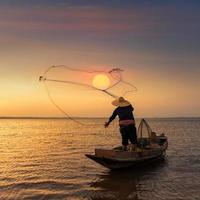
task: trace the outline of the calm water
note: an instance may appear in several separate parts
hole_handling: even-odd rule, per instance
[[[148,120],[154,131],[166,133],[169,139],[169,148],[167,152],[167,159],[163,162],[147,168],[134,170],[134,169],[112,172],[91,161],[84,156],[85,153],[92,153],[95,147],[114,147],[120,143],[120,138],[117,123],[106,130],[100,126],[90,128],[88,127],[79,127],[70,121],[58,119],[57,120],[37,119],[0,119],[0,199],[56,199],[83,199],[100,200],[113,199],[124,200],[128,199],[139,200],[145,200],[149,199],[154,200],[200,200],[200,119],[154,119]]]

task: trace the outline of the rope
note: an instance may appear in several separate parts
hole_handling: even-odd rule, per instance
[[[100,125],[102,126],[104,124],[96,124],[98,123],[92,124],[86,124],[79,121],[72,117],[61,108],[55,101],[51,95],[50,91],[46,82],[53,82],[70,84],[74,85],[78,85],[84,87],[85,87],[98,91],[102,92],[107,95],[111,96],[113,98],[117,98],[118,96],[114,94],[113,94],[109,91],[108,90],[116,86],[121,82],[132,87],[134,89],[130,91],[126,91],[125,94],[129,92],[133,92],[137,91],[137,88],[133,85],[129,83],[122,80],[121,72],[124,71],[119,68],[115,68],[107,72],[102,70],[86,70],[75,68],[71,68],[67,66],[63,65],[58,65],[56,66],[52,66],[46,69],[43,75],[39,77],[39,81],[41,81],[44,83],[45,87],[48,97],[53,105],[62,113],[69,119],[80,125],[85,126],[93,126]],[[88,84],[77,82],[70,81],[64,80],[51,79],[47,78],[47,75],[49,71],[53,69],[54,68],[64,68],[71,71],[77,71],[87,73],[109,73],[114,80],[116,80],[116,82],[110,86],[105,89],[100,89]]]
[[[80,124],[81,125],[86,125],[84,124],[70,116],[59,106],[58,106],[50,94],[50,92],[46,83],[44,82],[45,87],[47,92],[47,94],[52,104],[62,113],[67,116],[67,118],[75,122],[76,123]]]

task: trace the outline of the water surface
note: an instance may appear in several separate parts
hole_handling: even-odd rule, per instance
[[[124,200],[128,199],[139,200],[144,200],[148,199],[155,200],[159,199],[172,200],[199,200],[200,194],[200,144],[200,119],[194,118],[182,119],[149,119],[148,121],[154,130],[161,133],[165,132],[169,139],[169,147],[166,160],[160,163],[145,168],[137,169],[132,169],[114,172],[108,170],[86,158],[84,154],[89,153],[93,153],[94,148],[110,148],[120,144],[120,136],[118,132],[118,127],[116,123],[106,130],[102,126],[90,127],[81,127],[68,120],[60,119],[0,119],[0,199],[14,199],[18,200],[27,199],[71,199],[76,200],[87,199],[96,200],[113,199]],[[103,123],[103,120],[97,120],[84,119],[88,123]]]

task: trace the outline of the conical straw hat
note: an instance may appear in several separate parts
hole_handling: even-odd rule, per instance
[[[112,102],[112,105],[120,107],[125,107],[131,105],[130,102],[129,102],[122,97],[120,97],[116,99]]]

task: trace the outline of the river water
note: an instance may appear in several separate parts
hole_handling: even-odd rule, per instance
[[[136,200],[145,200],[149,199],[154,200],[200,200],[200,118],[169,119],[147,119],[153,130],[160,133],[164,132],[168,136],[169,142],[166,160],[156,164],[145,168],[114,171],[113,172],[95,163],[84,156],[87,153],[93,153],[95,148],[110,148],[120,144],[120,138],[117,123],[115,123],[105,130],[102,126],[86,127],[79,126],[72,121],[61,119],[0,119],[0,199],[14,199],[18,200],[29,199],[50,199],[54,200],[61,199],[83,200],[81,199],[100,200],[112,199],[123,200],[129,199]],[[103,123],[105,120],[95,119],[85,119],[85,123]]]

